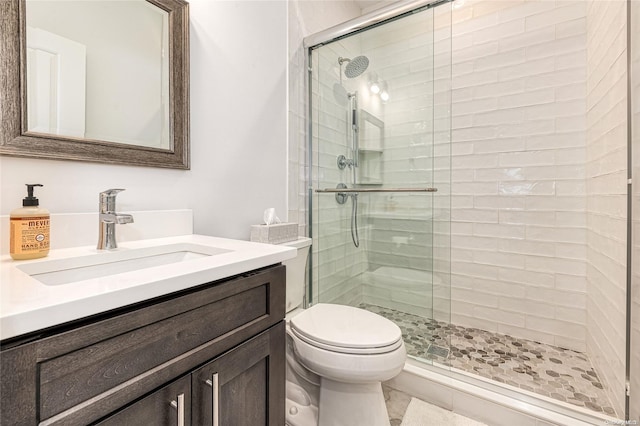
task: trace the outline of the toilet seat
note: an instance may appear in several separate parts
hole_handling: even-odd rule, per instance
[[[371,355],[388,353],[396,350],[403,345],[401,329],[394,323],[383,317],[365,310],[349,306],[329,304],[317,304],[290,319],[291,332],[301,340],[312,346],[333,352],[358,355]]]
[[[406,349],[402,341],[397,349],[382,353],[372,354],[359,354],[338,352],[324,349],[300,339],[297,334],[289,330],[297,360],[306,368],[320,377],[322,381],[327,379],[347,383],[370,383],[386,381],[395,376],[402,370],[406,359]]]

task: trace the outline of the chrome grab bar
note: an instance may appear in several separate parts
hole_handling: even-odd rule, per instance
[[[327,188],[323,189],[316,189],[315,192],[318,193],[379,193],[402,192],[437,192],[437,188]]]

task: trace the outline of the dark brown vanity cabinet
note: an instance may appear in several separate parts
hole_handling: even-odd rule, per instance
[[[192,376],[192,387],[194,403],[192,417],[193,425],[224,425],[243,426],[266,425],[284,425],[284,408],[280,409],[280,402],[272,401],[273,396],[284,395],[285,380],[272,380],[276,374],[283,374],[281,361],[273,358],[273,353],[284,344],[284,322],[232,350],[197,370]]]
[[[1,399],[0,424],[15,425],[211,425],[284,425],[285,332],[284,327],[285,271],[283,266],[273,266],[195,288],[106,314],[20,341],[3,341],[0,354],[1,376]]]

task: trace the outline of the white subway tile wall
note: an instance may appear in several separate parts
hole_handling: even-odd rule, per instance
[[[306,115],[308,110],[307,93],[305,88],[307,52],[303,45],[304,37],[361,15],[361,9],[352,1],[313,2],[295,0],[288,2],[289,24],[289,128],[288,165],[289,171],[288,222],[299,222],[299,235],[303,236],[308,235],[308,187],[309,165],[308,161]],[[334,255],[334,259],[326,263],[322,272],[326,275],[337,274],[347,275],[351,271],[345,271],[352,259],[346,258],[340,260]],[[314,277],[318,274],[317,250],[318,244],[314,241]],[[309,286],[315,293],[315,300],[318,300],[316,287]],[[330,240],[335,239],[335,235],[326,240],[328,244],[336,244]],[[328,291],[339,292],[339,287]]]
[[[386,103],[371,93],[366,85],[359,90],[362,95],[361,108],[380,118],[385,123],[381,157],[382,162],[381,183],[388,187],[425,187],[434,185],[434,59],[435,42],[433,10],[430,10],[362,33],[361,49],[370,59],[371,73],[368,79],[375,78],[386,84],[390,98]],[[429,317],[433,317],[433,212],[433,195],[426,193],[391,194],[369,195],[362,216],[367,225],[368,273],[362,279],[364,302]]]
[[[625,359],[626,254],[626,230],[627,118],[626,109],[627,101],[626,2],[589,0],[587,4],[587,49],[588,53],[587,108],[586,190],[587,194],[587,293],[588,327],[587,342],[588,350],[603,380],[610,388],[615,410],[621,413],[624,403]]]
[[[340,80],[335,58],[365,53],[376,64],[375,73],[388,83],[393,101],[383,104],[368,95],[364,81],[345,83],[349,93],[358,90],[362,107],[385,122],[382,173],[384,183],[429,182],[440,189],[436,197],[398,196],[360,197],[362,251],[354,251],[348,236],[351,203],[337,207],[331,196],[316,196],[322,212],[314,212],[314,227],[321,223],[323,242],[314,241],[314,275],[332,277],[320,283],[321,300],[355,304],[362,301],[452,322],[556,345],[594,355],[598,372],[613,391],[615,409],[621,410],[624,369],[624,293],[626,149],[625,1],[467,0],[447,18],[436,18],[448,8],[437,7],[432,34],[410,24],[377,28],[386,32],[382,43],[364,33],[355,44],[347,38],[325,58],[312,66],[326,66],[320,85],[315,81],[313,103],[333,98],[333,83]],[[321,153],[314,151],[314,181],[325,187],[350,177],[335,170],[335,156],[346,151],[346,117],[335,104],[332,111],[312,119],[321,126],[314,130],[314,148],[322,143]],[[425,282],[432,293],[416,291],[415,282]],[[397,53],[403,34],[410,34],[408,45]],[[423,219],[426,212],[432,213],[432,221]]]
[[[586,7],[583,1],[517,1],[501,2],[481,0],[467,2],[453,12],[452,194],[452,220],[452,323],[487,329],[582,351],[586,350],[586,199],[585,195],[586,119]]]
[[[352,170],[348,167],[340,170],[337,165],[337,157],[342,154],[351,159],[348,118],[350,120],[348,95],[359,89],[343,75],[346,63],[340,66],[338,58],[353,58],[359,54],[360,46],[359,39],[347,38],[314,50],[312,57],[313,74],[311,84],[312,95],[313,179],[317,188],[335,188],[338,183],[353,184]],[[356,248],[351,238],[351,217],[353,200],[349,199],[342,205],[338,204],[334,194],[314,194],[313,228],[321,231],[314,234],[312,252],[314,285],[312,299],[314,303],[325,302],[353,305],[357,305],[363,302],[362,276],[367,269],[368,246],[363,222],[359,223],[358,231],[361,241],[360,247]],[[357,200],[361,206],[366,203],[366,199]]]
[[[363,152],[360,168],[364,170],[365,162],[371,160],[379,163],[373,183],[404,188],[417,181],[424,187],[432,181],[433,117],[433,74],[423,65],[416,67],[412,62],[420,50],[430,49],[433,44],[432,37],[417,37],[421,42],[406,37],[404,30],[417,34],[425,18],[415,17],[417,23],[404,28],[400,23],[378,28],[376,32],[385,31],[386,37],[370,37],[368,33],[329,44],[313,52],[312,98],[313,172],[314,187],[333,188],[340,182],[352,186],[354,182],[353,171],[348,167],[340,171],[335,163],[339,154],[352,158],[349,96],[357,96],[361,116],[367,114],[384,121],[383,139],[360,138]],[[430,316],[432,312],[432,225],[428,220],[431,214],[431,196],[384,195],[364,194],[358,196],[360,248],[356,248],[352,242],[350,226],[353,199],[348,199],[344,205],[339,205],[332,194],[314,194],[313,229],[322,230],[314,235],[313,263],[314,301],[341,303],[357,305],[365,301]],[[338,57],[354,58],[364,51],[370,61],[370,69],[361,77],[349,79],[342,73],[346,64],[340,67]],[[375,77],[387,82],[392,99],[385,107],[380,97],[370,94],[368,82]],[[385,274],[390,268],[404,276],[401,285],[396,285],[394,274]],[[421,81],[431,82],[418,91],[411,91]],[[357,183],[367,184],[360,173],[356,178]],[[396,220],[396,213],[401,213],[406,219]],[[423,56],[432,59],[433,53],[429,50]],[[366,124],[360,120],[361,132]],[[410,72],[412,66],[420,71]],[[411,113],[412,121],[406,121]]]
[[[288,213],[287,222],[299,222],[299,236],[308,236],[307,228],[308,184],[308,171],[307,131],[305,120],[308,108],[305,80],[307,73],[305,69],[305,63],[307,52],[303,45],[304,37],[361,15],[361,9],[352,1],[311,2],[302,0],[292,0],[288,3],[288,44],[289,62],[288,85],[289,89],[288,162]]]

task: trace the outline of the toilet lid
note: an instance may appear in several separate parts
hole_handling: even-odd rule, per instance
[[[291,330],[310,343],[317,342],[319,347],[340,352],[355,353],[375,353],[389,351],[394,349],[401,344],[402,334],[400,328],[393,322],[381,316],[365,310],[348,306],[329,304],[317,304],[293,317],[290,322]],[[381,350],[370,351],[377,348]]]

